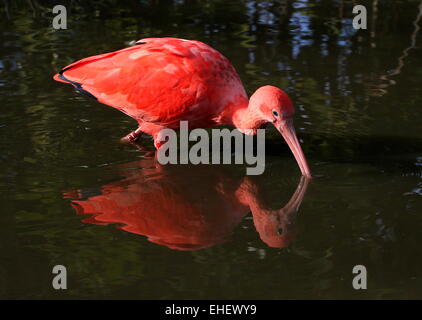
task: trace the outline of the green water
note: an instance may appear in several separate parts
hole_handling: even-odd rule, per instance
[[[352,30],[352,1],[62,1],[68,8],[68,30],[53,30],[52,25],[54,1],[6,1],[0,4],[0,298],[23,299],[63,298],[221,299],[336,299],[351,298],[360,299],[421,298],[422,290],[422,97],[420,89],[422,81],[422,5],[421,1],[361,1],[368,9],[368,30]],[[249,94],[262,85],[271,84],[286,89],[296,105],[296,128],[315,178],[307,185],[300,185],[300,172],[293,157],[275,130],[268,131],[266,170],[262,176],[248,179],[242,166],[189,167],[184,166],[158,167],[147,151],[119,143],[119,138],[135,128],[135,122],[120,112],[74,92],[71,87],[52,81],[52,75],[66,65],[83,57],[124,48],[131,41],[152,36],[171,36],[204,41],[228,57],[237,69]],[[57,291],[52,288],[53,265],[65,265],[68,273],[68,290]],[[356,265],[365,265],[368,272],[367,290],[354,290],[352,269]],[[299,209],[296,213],[288,204],[297,187],[304,195]],[[249,202],[257,204],[254,210],[238,203],[242,189]],[[152,142],[146,138],[142,140],[147,150],[153,150]],[[89,205],[96,215],[80,215]]]

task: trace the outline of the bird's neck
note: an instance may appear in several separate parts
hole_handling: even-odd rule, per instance
[[[263,126],[267,121],[263,120],[261,115],[256,108],[251,107],[248,103],[244,102],[232,109],[231,116],[231,124],[241,131],[251,130],[255,131]]]
[[[269,211],[263,206],[261,199],[261,194],[258,189],[258,186],[248,177],[244,177],[244,178],[236,192],[236,196],[240,203],[248,207],[254,212],[265,212]]]

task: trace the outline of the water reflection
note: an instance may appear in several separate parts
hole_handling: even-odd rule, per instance
[[[421,215],[422,210],[421,93],[421,0],[359,1],[368,8],[368,29],[355,32],[350,28],[354,1],[220,0],[198,1],[170,0],[148,0],[67,1],[69,29],[58,31],[51,28],[53,1],[0,0],[0,91],[2,111],[0,115],[0,202],[2,210],[0,229],[0,298],[59,298],[51,289],[51,280],[40,276],[57,263],[72,268],[72,289],[64,293],[74,298],[206,299],[383,298],[413,298],[422,296]],[[250,187],[261,206],[268,210],[248,216],[253,207],[239,202],[234,195],[245,180],[243,167],[238,173],[218,168],[213,172],[202,172],[207,168],[155,168],[149,160],[122,166],[122,179],[118,182],[110,164],[136,161],[137,151],[115,142],[134,125],[125,115],[78,95],[50,79],[60,67],[81,58],[123,48],[133,40],[149,37],[173,36],[204,41],[219,50],[233,62],[249,93],[266,84],[277,85],[288,91],[296,105],[296,123],[305,151],[322,177],[312,182],[313,194],[308,189],[300,214],[300,226],[307,230],[290,243],[289,250],[268,250],[261,241],[277,221],[287,242],[294,238],[299,225],[294,223],[295,214],[273,213],[274,221],[269,218],[270,209],[282,208],[294,189],[290,179],[297,174],[295,162],[275,131],[267,131],[269,165],[264,178],[250,181]],[[100,224],[118,223],[153,238],[173,243],[180,229],[192,238],[175,240],[200,247],[231,238],[232,242],[188,254],[149,243],[136,235],[97,226],[83,227],[61,191],[84,187],[68,195],[94,212],[93,216],[79,216]],[[371,270],[371,284],[364,296],[350,287],[351,265],[363,263]],[[166,207],[153,215],[154,205]],[[258,237],[251,219],[260,231]],[[312,209],[305,215],[304,205]]]
[[[387,88],[391,86],[396,84],[396,81],[390,78],[400,75],[402,70],[405,65],[405,58],[408,57],[410,51],[416,47],[416,40],[418,33],[420,29],[419,23],[422,18],[422,1],[421,1],[418,8],[418,13],[413,23],[414,28],[412,33],[410,37],[411,38],[410,42],[411,42],[410,46],[406,47],[402,52],[402,53],[398,59],[397,67],[390,71],[386,74],[379,76],[379,83],[375,85],[371,90],[371,94],[374,96],[381,96],[387,93]],[[376,3],[374,1],[374,6]],[[375,44],[372,45],[375,47]]]
[[[271,247],[281,248],[287,246],[294,238],[297,233],[295,218],[310,181],[302,177],[292,197],[283,208],[271,211],[264,201],[260,183],[247,176],[238,176],[235,172],[226,167],[212,165],[202,166],[154,166],[155,160],[145,159],[138,162],[130,163],[121,166],[124,179],[101,186],[98,190],[85,189],[66,192],[64,197],[73,198],[71,203],[78,214],[93,215],[82,222],[100,225],[119,224],[118,228],[133,233],[147,236],[149,241],[178,250],[196,250],[209,247],[226,241],[236,227],[248,213],[252,213],[254,225],[262,241]]]

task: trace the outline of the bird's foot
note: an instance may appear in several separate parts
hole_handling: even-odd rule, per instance
[[[139,127],[138,129],[130,133],[124,137],[120,139],[121,142],[130,143],[134,143],[138,141],[142,134],[143,133]]]

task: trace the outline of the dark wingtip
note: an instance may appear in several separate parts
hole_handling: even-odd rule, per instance
[[[54,80],[60,82],[64,82],[64,81],[60,79],[60,74],[55,74],[53,77]]]
[[[83,94],[96,100],[97,100],[97,97],[96,97],[92,94],[86,90],[82,88],[82,84],[71,80],[65,77],[63,73],[67,70],[71,68],[70,66],[70,68],[66,68],[62,69],[59,73],[54,76],[54,80],[61,82],[68,83],[72,84],[77,92]]]

